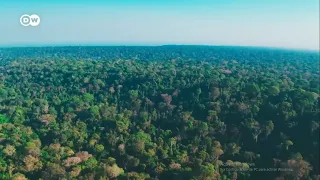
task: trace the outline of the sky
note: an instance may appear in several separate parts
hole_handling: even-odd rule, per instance
[[[319,50],[319,0],[313,0],[100,0],[48,0],[44,1],[34,0],[0,0],[0,46],[69,45],[152,45],[175,44],[253,46],[276,47],[286,48]],[[41,19],[39,26],[34,27],[30,26],[26,27],[20,24],[20,17],[24,14],[37,14]]]

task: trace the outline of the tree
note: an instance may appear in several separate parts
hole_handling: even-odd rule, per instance
[[[95,151],[100,153],[104,151],[104,146],[101,144],[96,144],[95,147]]]
[[[319,127],[319,123],[314,121],[312,121],[311,124],[311,132],[312,132],[316,131]]]
[[[239,153],[241,148],[242,147],[238,146],[236,143],[228,143],[226,148],[228,153],[234,156],[234,155]]]
[[[283,142],[282,145],[287,151],[290,145],[291,147],[293,144],[293,142],[289,140],[287,140]]]
[[[279,175],[281,179],[304,180],[316,179],[319,169],[319,136],[319,58],[319,53],[258,48],[194,46],[126,47],[83,47],[0,48],[0,179],[7,180],[15,179],[64,180],[111,180],[188,179],[198,180],[273,179]],[[253,165],[271,167],[273,162],[277,171],[269,172],[264,176],[253,169]]]
[[[279,87],[275,86],[272,86],[268,88],[268,95],[271,96],[277,96],[280,92],[280,91]]]
[[[256,84],[250,84],[246,86],[244,90],[249,96],[254,97],[260,94],[260,89],[258,85]]]
[[[13,156],[16,152],[16,148],[14,146],[7,144],[5,148],[3,149],[3,153],[8,156]]]
[[[0,124],[9,123],[9,118],[7,116],[0,114]]]
[[[219,175],[218,174],[215,170],[215,169],[214,165],[207,163],[205,165],[201,165],[200,168],[200,175],[196,178],[206,180],[217,180],[219,179]]]
[[[290,159],[283,163],[282,163],[280,167],[284,169],[286,168],[288,169],[292,169],[289,171],[283,171],[282,170],[281,175],[287,178],[291,178],[297,180],[304,178],[302,177],[307,177],[309,173],[312,168],[309,163],[303,160],[296,160]]]
[[[90,103],[94,100],[94,96],[93,95],[89,93],[85,93],[84,95],[83,93],[83,98],[84,102],[89,103]]]
[[[214,87],[213,89],[212,87],[211,94],[210,95],[213,101],[215,101],[220,95],[220,89],[216,87]]]
[[[20,173],[16,173],[12,176],[12,180],[28,180],[25,176],[25,175]]]
[[[201,136],[206,136],[208,133],[208,128],[209,130],[208,125],[206,122],[201,122],[199,126],[198,131],[199,131]]]
[[[112,166],[107,165],[106,167],[105,165],[105,172],[107,173],[108,177],[112,178],[116,178],[120,175],[124,173],[124,171],[121,167],[120,169],[117,164],[113,164]]]
[[[20,123],[20,124],[24,122],[25,120],[25,118],[23,110],[21,107],[17,107],[12,117],[11,116],[12,120],[10,120],[14,123]]]
[[[8,94],[7,90],[1,87],[1,83],[0,86],[0,102],[7,98]]]
[[[274,129],[274,125],[272,121],[267,121],[266,125],[264,126],[265,136],[267,137],[271,134]]]
[[[28,155],[23,158],[24,166],[23,170],[27,172],[35,171],[36,170],[41,169],[43,165],[42,164],[42,163],[39,158],[35,157],[31,155]]]

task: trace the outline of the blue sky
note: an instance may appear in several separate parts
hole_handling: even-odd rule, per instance
[[[95,44],[118,45],[149,45],[172,44],[195,44],[218,45],[262,46],[307,49],[319,49],[319,0],[214,0],[106,0],[102,1],[92,0],[70,0],[66,1],[58,0],[37,1],[33,0],[24,1],[20,0],[11,1],[3,0],[0,3],[0,46],[48,45],[78,45]],[[22,14],[38,14],[41,18],[41,24],[36,27],[25,27],[20,25],[19,19]]]

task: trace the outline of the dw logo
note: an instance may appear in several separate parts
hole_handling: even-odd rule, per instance
[[[22,15],[20,18],[20,22],[22,26],[30,26],[28,25],[34,26],[38,26],[40,23],[40,17],[38,15],[34,14],[29,16],[30,15],[24,14],[26,15]]]

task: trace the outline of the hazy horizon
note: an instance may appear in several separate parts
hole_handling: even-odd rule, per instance
[[[0,46],[18,47],[23,46],[59,46],[78,45],[82,46],[91,45],[168,45],[200,45],[223,46],[239,46],[262,47],[309,50],[319,50],[319,2],[315,0],[304,1],[300,0],[282,0],[281,2],[273,0],[257,2],[253,0],[224,1],[192,0],[171,1],[167,0],[160,1],[156,0],[151,2],[143,0],[123,0],[117,1],[113,0],[105,2],[96,0],[88,1],[83,0],[66,2],[58,1],[48,1],[44,2],[33,0],[26,2],[19,0],[12,2],[0,2],[0,22],[1,20]],[[23,27],[18,20],[22,14],[37,14],[42,18],[39,27]]]
[[[72,43],[58,44],[52,44],[46,43],[48,44],[42,43],[44,44],[11,44],[13,45],[0,44],[0,48],[26,48],[30,47],[34,48],[49,47],[151,47],[172,46],[199,46],[220,47],[230,47],[251,48],[260,48],[271,49],[288,50],[309,51],[316,51],[316,52],[320,51],[320,49],[314,49],[287,47],[266,46],[262,46],[256,45],[258,46],[237,45],[233,45],[223,44],[222,45],[216,44],[218,45],[212,44],[164,44],[158,43],[160,44],[144,43],[99,43],[95,44],[95,43],[90,44],[82,43],[78,44]]]

